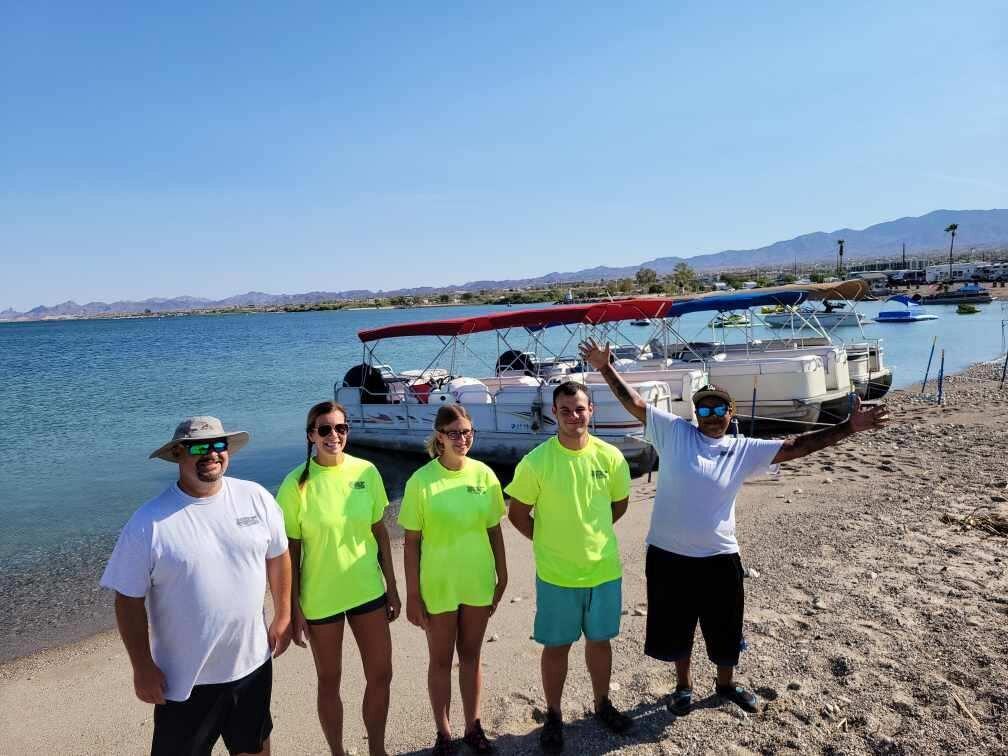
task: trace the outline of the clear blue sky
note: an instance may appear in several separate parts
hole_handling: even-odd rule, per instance
[[[624,265],[662,256],[756,247],[803,233],[869,224],[938,209],[1008,207],[1008,14],[1003,1],[843,3],[824,10],[788,3],[629,2],[625,3],[386,3],[378,10],[351,3],[167,3],[40,3],[0,5],[0,307],[184,295],[222,297],[255,289],[274,293],[459,283],[480,278],[522,277],[601,264]]]

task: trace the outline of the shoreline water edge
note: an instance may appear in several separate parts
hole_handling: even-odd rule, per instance
[[[713,669],[697,651],[698,710],[679,720],[662,703],[675,681],[671,668],[641,655],[646,606],[642,555],[655,480],[634,479],[629,514],[616,526],[624,559],[624,618],[615,648],[613,699],[638,720],[634,732],[624,738],[605,734],[581,715],[592,699],[588,678],[572,664],[569,684],[570,752],[691,753],[732,746],[734,753],[901,753],[1008,752],[1008,539],[967,525],[977,507],[1007,507],[1008,391],[997,391],[1001,364],[981,363],[945,379],[943,406],[922,398],[918,383],[885,397],[894,419],[888,428],[783,466],[779,474],[748,482],[739,498],[738,529],[747,579],[746,640],[738,676],[760,695],[760,711],[752,717],[709,696]],[[151,709],[133,698],[129,664],[117,636],[100,617],[111,618],[111,598],[96,586],[108,552],[98,538],[87,555],[65,555],[58,569],[96,575],[92,586],[62,600],[82,621],[75,627],[84,640],[50,647],[0,664],[0,700],[10,724],[0,731],[0,752],[137,753],[149,747]],[[484,725],[503,753],[532,751],[544,704],[538,681],[538,648],[529,638],[534,602],[534,571],[530,547],[513,528],[505,526],[511,578],[507,595],[490,625],[484,659],[486,686]],[[427,648],[422,632],[402,621],[393,625],[394,673],[389,747],[396,752],[413,752],[431,740],[427,697],[405,692],[423,690]],[[283,753],[322,753],[325,745],[314,712],[315,679],[309,652],[292,648],[276,665],[274,748]],[[58,617],[17,624],[12,630],[42,643],[58,636]],[[359,753],[367,748],[361,723],[348,715],[346,742]],[[358,691],[362,674],[350,655],[344,687]],[[54,728],[50,710],[58,699],[63,722]],[[31,601],[31,582],[12,600]],[[402,574],[401,549],[396,548],[396,571]],[[931,380],[925,394],[937,393]]]

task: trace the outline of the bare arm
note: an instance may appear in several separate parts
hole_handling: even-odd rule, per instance
[[[612,502],[612,520],[614,524],[626,513],[628,506],[628,498],[624,498],[624,499]]]
[[[397,588],[397,583],[392,560],[390,540],[387,529],[382,519],[372,525],[372,532],[377,542],[379,551],[378,558],[385,582],[388,605],[388,618],[390,622],[395,620],[400,614],[401,604]]]
[[[889,419],[888,411],[885,404],[867,408],[861,408],[860,400],[855,398],[851,416],[846,421],[835,426],[787,438],[773,460],[774,465],[799,458],[833,445],[854,433],[874,429],[885,425]]]
[[[503,595],[508,582],[508,576],[505,550],[501,526],[498,524],[488,529],[488,535],[494,558],[496,575],[496,584],[491,611],[493,615]]]
[[[611,356],[611,349],[608,343],[602,348],[592,338],[588,338],[579,345],[580,352],[582,359],[598,371],[627,412],[642,423],[646,423],[646,411],[647,405],[636,390],[629,386],[623,378],[613,367],[610,360]]]
[[[266,568],[267,578],[274,605],[274,617],[268,629],[268,637],[269,645],[274,657],[279,657],[289,646],[291,639],[291,608],[292,570],[289,546],[287,551],[272,559],[266,559]]]
[[[118,629],[130,660],[133,671],[135,693],[140,700],[152,704],[165,704],[164,692],[166,683],[164,675],[154,662],[150,650],[148,626],[148,618],[143,597],[138,598],[126,596],[116,591],[115,600],[115,611]]]
[[[306,647],[306,639],[308,635],[308,626],[301,609],[300,598],[302,547],[302,540],[290,538],[288,540],[292,571],[291,598],[291,613],[292,641],[302,648]]]
[[[517,530],[530,540],[533,538],[534,521],[531,515],[532,507],[516,500],[511,498],[508,507],[508,518]]]
[[[420,557],[422,536],[420,531],[412,530],[405,530],[404,547],[404,567],[407,590],[407,618],[410,623],[426,629],[428,625],[428,615],[420,591]]]

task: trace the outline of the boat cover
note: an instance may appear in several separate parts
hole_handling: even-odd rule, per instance
[[[386,338],[414,336],[442,336],[453,337],[482,332],[521,328],[533,331],[560,325],[594,325],[606,322],[652,318],[674,318],[691,312],[744,310],[749,308],[772,305],[795,306],[806,299],[805,290],[773,291],[741,292],[731,294],[718,294],[688,299],[654,298],[627,299],[587,304],[563,305],[546,308],[499,312],[460,318],[397,324],[362,330],[357,334],[363,343]]]

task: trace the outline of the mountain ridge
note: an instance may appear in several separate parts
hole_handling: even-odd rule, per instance
[[[972,210],[952,210],[938,209],[920,216],[907,216],[874,224],[861,230],[847,228],[811,232],[754,249],[728,250],[689,257],[673,256],[659,257],[628,266],[601,266],[569,272],[554,271],[537,277],[517,279],[480,280],[457,284],[404,288],[388,291],[359,289],[334,292],[315,291],[296,294],[274,294],[252,291],[218,300],[189,296],[148,298],[140,301],[90,302],[83,305],[71,300],[51,306],[40,305],[22,313],[9,308],[0,312],[0,320],[16,321],[154,312],[171,312],[246,306],[280,306],[368,298],[378,295],[420,297],[433,294],[533,286],[547,286],[579,281],[595,281],[632,277],[640,268],[651,268],[661,275],[672,273],[676,265],[684,262],[700,272],[741,267],[789,266],[796,261],[805,264],[835,259],[838,238],[845,240],[845,259],[850,260],[898,255],[904,242],[912,250],[911,255],[930,254],[946,249],[947,235],[944,230],[951,222],[960,225],[956,240],[959,253],[970,248],[1008,247],[1008,209]]]

